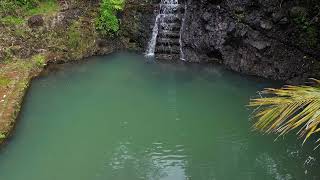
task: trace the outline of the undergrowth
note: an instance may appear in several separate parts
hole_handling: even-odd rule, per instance
[[[7,136],[2,133],[0,133],[0,139],[2,139],[7,138],[5,137]]]
[[[44,56],[40,54],[39,55],[35,55],[32,59],[36,66],[38,67],[42,67],[46,65],[46,60]]]
[[[10,83],[10,79],[5,77],[1,77],[0,75],[0,86],[6,86]]]
[[[80,45],[81,41],[81,34],[79,30],[80,26],[79,22],[74,22],[70,27],[68,33],[67,32],[68,40],[68,47],[74,49],[75,49]]]
[[[13,26],[20,25],[26,22],[26,19],[31,16],[40,14],[44,14],[49,15],[54,13],[58,11],[59,7],[57,0],[0,0],[0,23],[1,23],[8,26]]]
[[[301,15],[295,18],[294,19],[295,24],[298,26],[301,32],[300,37],[301,40],[305,41],[308,46],[311,47],[316,47],[318,43],[318,33],[317,28],[306,15]]]
[[[119,23],[120,23],[119,20],[116,15],[119,11],[123,10],[125,4],[125,0],[102,0],[100,7],[100,13],[98,17],[96,19],[96,29],[103,35],[111,35],[116,33],[117,32],[118,32],[120,26]]]

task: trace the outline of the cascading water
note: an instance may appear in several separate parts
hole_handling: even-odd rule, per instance
[[[185,56],[183,50],[182,37],[183,33],[182,35],[184,28],[185,22],[187,10],[187,3],[185,3],[185,11],[182,21],[181,29],[180,30],[180,36],[179,40],[180,46],[180,58],[182,61],[186,61]]]
[[[181,6],[177,0],[161,0],[159,12],[156,18],[154,27],[153,28],[152,37],[148,45],[146,53],[146,57],[152,57],[156,55],[158,58],[167,59],[179,59],[182,54],[183,56],[181,45],[181,27],[182,19],[181,10]]]
[[[155,22],[154,29],[153,27],[152,37],[150,41],[146,52],[146,56],[149,57],[153,57],[155,52],[156,40],[157,40],[158,32],[159,20],[161,16],[160,14],[158,15],[157,16]]]

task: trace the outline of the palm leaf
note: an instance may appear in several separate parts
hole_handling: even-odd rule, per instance
[[[249,106],[257,109],[253,114],[253,118],[257,120],[253,125],[253,129],[261,131],[265,133],[275,133],[280,135],[284,135],[290,132],[295,129],[300,128],[297,134],[301,137],[304,137],[304,142],[314,134],[320,132],[320,81],[313,78],[314,86],[286,86],[282,88],[278,89],[268,88],[262,91],[262,97],[258,98],[251,99]]]

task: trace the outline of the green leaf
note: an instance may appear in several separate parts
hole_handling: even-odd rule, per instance
[[[124,0],[103,0],[101,3],[100,10],[100,14],[98,18],[96,20],[96,29],[100,31],[103,34],[112,33],[110,34],[116,33],[119,29],[120,27],[118,18],[116,17],[116,13],[121,10],[123,10],[125,2]]]

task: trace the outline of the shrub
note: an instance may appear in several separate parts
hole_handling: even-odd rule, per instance
[[[46,65],[46,61],[44,56],[42,55],[35,55],[32,59],[33,61],[38,67],[42,67]]]
[[[56,0],[45,0],[47,1],[43,1],[36,4],[38,5],[33,7],[34,8],[29,8],[27,12],[27,15],[33,16],[31,15],[46,14],[52,14],[58,11],[59,7],[59,6]]]
[[[0,86],[6,86],[10,83],[10,79],[6,77],[0,77]]]
[[[18,5],[14,2],[16,1],[5,0],[4,1],[0,1],[0,16],[1,14],[6,15],[11,15],[15,13],[17,8],[18,8]]]
[[[300,14],[296,16],[293,20],[294,22],[300,30],[301,32],[300,36],[300,40],[301,42],[305,42],[307,46],[313,48],[317,47],[318,41],[318,32],[317,28],[312,21],[312,18],[308,17],[308,16],[306,13],[300,12]]]
[[[75,49],[79,47],[81,42],[81,34],[79,30],[80,26],[79,22],[74,22],[70,27],[67,34],[68,34],[68,47],[72,49]]]
[[[97,30],[101,32],[104,35],[108,34],[112,34],[116,33],[119,29],[119,21],[116,15],[118,11],[123,10],[123,9],[125,2],[124,0],[102,0],[100,8],[100,13],[96,20],[96,26]]]
[[[57,0],[0,0],[0,15],[3,16],[9,16],[7,15],[16,16],[26,16],[24,15],[30,16],[34,15],[39,14],[56,12],[59,7]]]
[[[0,22],[6,25],[19,25],[24,23],[26,21],[22,18],[13,16],[5,16],[7,17],[0,18]]]
[[[37,0],[16,0],[17,4],[21,6],[24,6],[28,8],[31,8],[37,5],[39,1]]]
[[[30,9],[36,6],[39,2],[38,0],[1,0],[0,3],[0,13],[7,14],[11,14],[12,16],[12,13],[16,13],[17,9],[21,8],[22,6],[25,9]]]
[[[7,136],[2,133],[0,133],[0,140],[6,138],[6,137]]]

